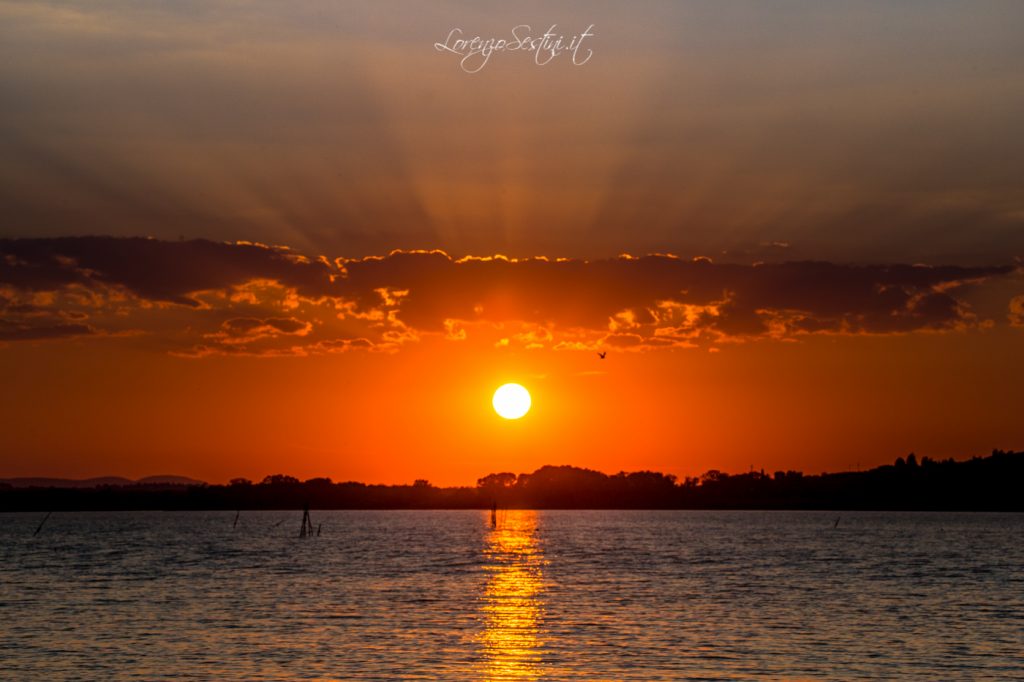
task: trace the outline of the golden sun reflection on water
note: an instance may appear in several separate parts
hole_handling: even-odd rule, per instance
[[[517,680],[538,679],[541,675],[541,623],[543,615],[542,591],[544,558],[536,538],[537,515],[535,511],[525,510],[501,511],[496,527],[489,532],[484,553],[486,560],[484,568],[488,575],[481,606],[485,627],[481,637],[485,663],[485,680]]]

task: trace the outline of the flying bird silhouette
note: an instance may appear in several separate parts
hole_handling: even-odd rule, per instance
[[[607,351],[601,351],[603,352],[598,352],[599,358],[603,360],[604,359],[606,358]]]

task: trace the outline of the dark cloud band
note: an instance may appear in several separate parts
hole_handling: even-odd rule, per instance
[[[199,240],[173,242],[139,238],[75,237],[71,238],[0,240],[0,304],[8,340],[79,335],[93,330],[80,322],[87,316],[96,325],[114,307],[124,316],[134,310],[164,308],[170,316],[192,308],[207,347],[251,345],[254,353],[264,346],[279,354],[283,347],[324,352],[331,348],[395,346],[431,332],[462,339],[467,325],[523,324],[533,346],[590,347],[602,344],[639,348],[818,333],[894,333],[961,328],[979,323],[961,295],[971,286],[1012,273],[1015,266],[976,267],[903,265],[852,265],[818,262],[736,265],[658,255],[589,261],[568,259],[453,258],[440,251],[396,251],[386,256],[356,259],[308,258],[281,247]]]

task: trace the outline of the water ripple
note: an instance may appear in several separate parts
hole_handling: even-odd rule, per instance
[[[833,515],[813,512],[502,512],[494,529],[483,512],[313,512],[323,536],[298,540],[299,513],[245,511],[233,530],[234,513],[55,513],[39,537],[31,537],[39,515],[7,514],[0,517],[0,656],[5,680],[105,679],[385,680],[390,679],[470,680],[995,679],[1024,679],[1024,542],[1024,516],[991,514],[844,514],[842,526],[833,529]]]

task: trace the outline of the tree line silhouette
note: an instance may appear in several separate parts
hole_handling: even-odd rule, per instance
[[[530,474],[494,473],[479,479],[475,487],[437,487],[421,479],[410,485],[372,485],[356,482],[335,483],[328,478],[315,478],[304,481],[282,474],[268,476],[258,483],[239,478],[226,485],[185,485],[161,484],[105,485],[92,488],[16,487],[0,483],[0,511],[97,510],[134,510],[297,509],[307,506],[319,509],[486,509],[495,504],[503,508],[566,509],[819,509],[842,510],[963,510],[1024,511],[1024,453],[995,450],[987,457],[975,457],[966,461],[919,459],[913,454],[872,470],[808,475],[796,471],[756,472],[729,474],[715,470],[680,480],[672,475],[648,471],[611,474],[570,466],[545,466]]]

